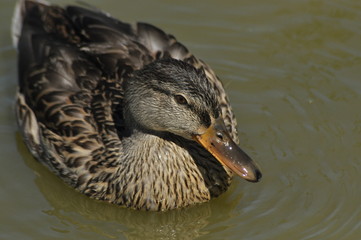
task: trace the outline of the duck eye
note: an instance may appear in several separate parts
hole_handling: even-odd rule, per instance
[[[181,95],[175,95],[175,99],[178,104],[184,105],[188,103],[185,97]]]

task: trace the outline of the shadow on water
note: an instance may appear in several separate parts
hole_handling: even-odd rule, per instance
[[[75,228],[80,231],[90,232],[113,239],[121,238],[123,235],[128,239],[193,239],[205,235],[214,230],[223,222],[227,220],[240,201],[242,194],[237,194],[237,196],[231,196],[232,188],[225,194],[209,203],[201,204],[183,209],[164,212],[154,212],[138,211],[91,199],[86,196],[79,193],[64,183],[56,176],[34,159],[28,151],[22,140],[21,135],[17,132],[16,137],[17,146],[27,166],[31,168],[36,175],[34,179],[35,184],[51,206],[51,209],[42,211],[47,215],[56,217],[59,221],[63,223],[63,229],[53,228],[54,231],[68,233],[70,229]],[[219,207],[220,204],[225,205],[224,209]],[[212,226],[213,223],[218,226]]]

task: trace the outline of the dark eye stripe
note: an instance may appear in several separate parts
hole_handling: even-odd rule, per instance
[[[211,124],[211,119],[208,113],[207,112],[203,112],[199,114],[199,116],[201,120],[202,123],[208,128]]]
[[[186,106],[199,117],[200,121],[207,127],[209,127],[211,124],[211,119],[209,113],[208,113],[205,111],[200,112],[198,109],[197,110],[193,104],[189,104],[185,98],[186,103],[183,104]],[[156,86],[152,86],[152,89],[156,91],[161,92],[167,95],[173,95],[170,91],[160,88]],[[217,113],[214,115],[218,115],[218,111],[214,112]],[[215,116],[216,118],[219,116]],[[179,95],[174,95],[177,96]],[[182,97],[184,98],[183,95]],[[179,96],[181,96],[180,94]]]

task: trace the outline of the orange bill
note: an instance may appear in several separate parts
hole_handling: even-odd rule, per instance
[[[256,163],[243,151],[239,147],[231,138],[226,128],[222,119],[218,118],[203,134],[199,135],[195,135],[193,138],[212,154],[219,162],[226,166],[239,176],[249,181],[254,182],[258,182],[262,176],[262,175]]]

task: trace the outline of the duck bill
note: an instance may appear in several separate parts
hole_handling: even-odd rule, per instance
[[[203,134],[194,136],[193,139],[199,143],[207,150],[222,164],[226,166],[230,169],[236,174],[245,179],[251,182],[258,182],[262,175],[256,163],[243,151],[239,147],[231,138],[228,132],[222,119],[218,118]]]

